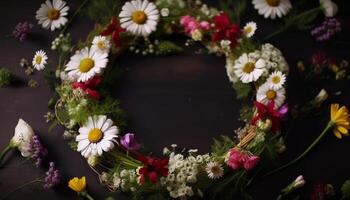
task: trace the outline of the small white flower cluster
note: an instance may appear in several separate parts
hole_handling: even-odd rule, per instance
[[[281,51],[277,48],[272,45],[273,44],[267,43],[262,45],[261,50],[256,52],[256,53],[260,54],[260,58],[264,59],[266,64],[266,68],[267,70],[263,75],[269,76],[268,75],[273,71],[280,71],[284,73],[288,74],[289,70],[289,67],[287,62],[283,56]]]
[[[208,18],[212,18],[218,14],[219,12],[216,8],[212,7],[208,7],[208,5],[206,4],[202,4],[200,8],[200,13],[201,11],[204,15],[210,17]]]
[[[119,172],[120,171],[114,172],[114,173],[110,175],[104,172],[100,177],[101,181],[106,184],[108,184],[111,188],[112,189],[116,191],[116,190],[120,190],[124,192],[127,192],[132,191],[130,192],[136,191],[136,188],[138,184],[137,179],[137,174],[135,170],[133,169],[128,169],[130,170],[123,169],[123,170]]]
[[[186,4],[184,0],[157,0],[156,3],[157,7],[161,9],[161,14],[163,17],[167,17],[171,15],[177,16],[175,15],[180,15],[181,11],[186,7]]]
[[[169,176],[161,178],[161,184],[166,187],[169,193],[172,198],[178,198],[185,199],[194,195],[194,191],[190,185],[197,182],[197,176],[199,172],[204,171],[204,167],[205,167],[207,163],[211,161],[209,154],[195,156],[190,153],[189,157],[185,157],[181,154],[176,154],[172,152],[169,158]]]
[[[70,49],[71,40],[70,39],[70,33],[65,34],[67,35],[61,34],[52,41],[51,48],[53,50],[58,50],[64,52],[68,52]]]
[[[159,44],[159,41],[157,40],[156,39],[153,45],[147,38],[145,41],[145,47],[144,45],[143,49],[135,47],[136,46],[131,46],[130,45],[129,50],[132,52],[136,54],[141,54],[145,56],[146,55],[150,54],[154,54],[155,52],[155,46]]]

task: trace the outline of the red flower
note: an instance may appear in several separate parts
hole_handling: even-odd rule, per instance
[[[111,37],[113,41],[117,47],[121,45],[120,33],[125,32],[125,29],[121,28],[118,21],[116,17],[113,17],[110,23],[100,34],[102,36],[106,36],[111,35]]]
[[[74,82],[72,85],[74,89],[78,89],[78,88],[84,91],[89,97],[93,99],[98,100],[100,99],[100,95],[98,91],[94,90],[100,83],[101,82],[101,78],[100,76],[96,76],[91,79],[85,82]]]
[[[169,160],[166,158],[162,159],[158,159],[148,156],[140,156],[138,160],[140,160],[144,165],[143,167],[139,169],[140,178],[140,182],[143,183],[144,183],[146,179],[147,179],[153,183],[155,184],[157,181],[159,176],[164,176],[164,177],[168,175],[168,164]]]
[[[253,118],[251,122],[251,124],[255,125],[259,119],[268,118],[270,119],[272,123],[272,128],[270,129],[274,132],[278,131],[280,128],[281,119],[284,118],[288,111],[288,107],[286,106],[282,106],[279,110],[275,109],[275,103],[274,101],[270,101],[268,105],[266,106],[263,104],[255,100],[254,105],[257,109],[257,113],[258,112]]]
[[[212,36],[212,41],[217,42],[215,41],[227,40],[231,41],[231,47],[235,47],[239,38],[241,35],[241,30],[239,26],[239,25],[231,23],[227,14],[223,12],[213,18],[213,22],[215,26],[215,30]]]

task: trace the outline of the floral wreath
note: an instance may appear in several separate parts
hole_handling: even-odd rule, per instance
[[[281,150],[282,145],[280,123],[286,116],[288,108],[284,103],[286,98],[285,84],[288,73],[288,65],[280,50],[270,44],[256,45],[251,39],[257,27],[254,22],[248,23],[243,29],[237,24],[231,21],[227,14],[214,8],[203,9],[202,5],[177,5],[179,1],[165,5],[165,1],[150,2],[146,0],[138,0],[124,3],[118,17],[113,17],[108,26],[103,26],[92,37],[91,44],[77,50],[67,63],[62,71],[62,85],[57,89],[60,97],[56,105],[56,114],[61,123],[69,129],[70,141],[72,146],[86,158],[89,164],[100,177],[101,181],[109,187],[112,191],[119,190],[132,193],[138,199],[145,196],[156,195],[168,196],[172,198],[186,198],[194,196],[203,196],[208,189],[213,190],[212,197],[217,198],[223,194],[227,185],[221,185],[222,189],[213,187],[214,184],[225,182],[229,179],[236,181],[240,187],[245,188],[251,176],[250,172],[265,159],[266,148],[275,153]],[[222,141],[217,140],[213,147],[213,152],[201,155],[194,150],[190,150],[186,153],[176,153],[175,145],[172,150],[165,148],[164,157],[158,158],[139,153],[140,145],[136,142],[134,133],[123,133],[118,120],[120,116],[116,111],[116,103],[110,99],[108,93],[102,94],[99,90],[104,83],[105,75],[114,72],[108,71],[112,66],[107,67],[108,57],[119,53],[128,48],[136,53],[149,54],[163,54],[171,52],[171,46],[151,36],[153,32],[164,33],[169,34],[184,34],[191,38],[187,43],[199,42],[207,47],[209,53],[226,56],[227,62],[226,68],[228,77],[234,86],[238,85],[252,91],[256,90],[256,98],[253,109],[247,111],[246,125],[237,132],[238,138],[234,140],[224,136]],[[181,8],[182,12],[187,10],[191,12],[180,13],[179,22],[173,20],[172,23],[165,21],[174,18],[175,9],[168,9],[172,6]],[[144,42],[147,46],[142,50],[137,47]]]
[[[245,191],[259,171],[269,167],[270,160],[285,150],[281,125],[288,115],[288,107],[286,103],[286,81],[289,71],[288,65],[280,50],[269,43],[258,45],[252,39],[257,28],[256,22],[249,22],[242,29],[239,23],[239,12],[227,12],[218,10],[200,2],[193,2],[158,0],[151,2],[147,0],[133,0],[120,6],[119,15],[108,19],[101,19],[86,40],[71,48],[70,34],[62,34],[52,42],[52,49],[59,52],[59,63],[56,73],[60,80],[55,80],[57,95],[49,102],[54,108],[57,121],[67,128],[64,135],[71,147],[85,157],[89,165],[100,176],[100,181],[112,191],[120,191],[129,193],[136,199],[180,199],[195,198],[230,199],[234,196],[248,197]],[[114,64],[118,56],[127,50],[137,54],[148,55],[166,55],[180,52],[183,48],[163,38],[176,34],[181,34],[189,37],[185,45],[199,43],[206,47],[207,52],[226,57],[227,76],[240,99],[253,99],[252,106],[243,110],[240,117],[246,124],[236,131],[236,137],[223,136],[219,139],[215,139],[210,153],[200,155],[196,149],[178,152],[175,145],[164,149],[162,157],[150,156],[143,152],[140,144],[136,141],[135,134],[126,132],[125,113],[119,108],[119,101],[111,97],[109,89],[120,75],[122,70]],[[54,4],[42,4],[36,15],[43,27],[53,30],[65,24],[68,7],[59,0],[54,0]],[[336,126],[334,133],[339,138],[346,134],[349,128],[349,115],[346,108],[332,105],[331,120],[321,136],[331,128]],[[252,1],[260,14],[273,19],[286,14],[291,8],[290,1],[265,1],[265,6],[258,0]],[[68,186],[88,198],[92,198],[85,191],[86,179],[72,179]],[[38,70],[43,70],[48,59],[45,52],[38,51],[33,60],[33,66]],[[329,7],[325,14],[334,15],[334,5],[329,1],[323,1]],[[293,188],[304,182],[299,176],[293,183]],[[267,5],[269,10],[261,14]],[[284,168],[302,157],[278,169]]]

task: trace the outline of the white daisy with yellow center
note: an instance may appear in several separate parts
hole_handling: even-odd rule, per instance
[[[108,53],[104,53],[96,50],[92,48],[90,49],[86,47],[87,48],[81,49],[83,50],[76,51],[75,55],[73,55],[68,63],[67,63],[65,71],[67,71],[69,79],[73,80],[77,80],[79,82],[84,82],[89,80],[95,76],[96,75],[102,73],[103,69],[107,66],[108,60]]]
[[[33,67],[37,70],[39,70],[39,71],[44,69],[46,64],[47,64],[47,60],[48,58],[46,54],[43,50],[38,50],[40,51],[36,51],[36,52],[33,59],[32,63]]]
[[[217,162],[210,162],[206,165],[205,170],[206,171],[209,178],[212,179],[217,179],[223,176],[224,172],[223,168],[221,164]]]
[[[288,13],[292,7],[290,0],[253,0],[252,2],[256,10],[258,10],[258,13],[266,18],[269,18],[274,19],[277,17],[279,17],[280,18]]]
[[[249,57],[247,53],[245,53],[239,57],[235,62],[234,69],[234,71],[237,77],[244,83],[249,83],[258,80],[265,70],[266,62],[261,58],[257,60]]]
[[[66,17],[68,13],[69,8],[70,7],[66,6],[66,2],[61,0],[55,0],[49,1],[51,0],[46,0],[46,2],[40,5],[42,6],[37,10],[36,15],[36,20],[37,18],[39,24],[41,24],[43,28],[47,29],[51,29],[51,31],[54,31],[55,29],[65,25],[68,21]]]
[[[278,89],[273,89],[268,82],[267,82],[262,85],[259,88],[256,95],[256,100],[261,103],[267,105],[270,103],[268,102],[274,101],[275,103],[275,108],[277,108],[281,106],[284,102],[286,98],[285,95],[285,89],[282,87]]]
[[[109,119],[104,115],[95,116],[89,117],[87,121],[83,125],[83,126],[79,128],[79,135],[76,136],[76,141],[78,142],[77,151],[81,153],[85,158],[92,156],[101,156],[103,153],[108,151],[114,147],[115,140],[118,136],[119,131],[117,126],[113,125],[113,121]]]
[[[95,36],[92,42],[92,44],[91,48],[95,50],[100,51],[103,53],[108,53],[110,49],[111,45],[110,39],[105,36]]]
[[[140,36],[147,36],[151,33],[156,30],[156,27],[158,23],[159,17],[159,12],[155,4],[150,2],[147,0],[133,0],[133,1],[125,3],[120,14],[119,15],[121,27],[125,29],[135,35]]]
[[[267,80],[268,84],[269,82],[270,87],[276,90],[277,90],[283,87],[283,86],[286,81],[286,75],[284,74],[280,71],[276,71],[272,73]]]
[[[251,38],[255,33],[255,32],[257,29],[257,24],[254,22],[250,22],[246,24],[243,29],[243,33],[247,38]]]

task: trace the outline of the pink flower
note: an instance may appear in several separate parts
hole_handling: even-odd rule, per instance
[[[189,22],[194,20],[194,18],[188,15],[184,16],[182,16],[180,20],[180,24],[184,26],[187,26]]]
[[[242,156],[241,152],[240,152],[235,149],[231,149],[229,154],[229,158],[227,162],[227,165],[231,167],[232,169],[236,170],[240,169],[243,165],[242,160]]]
[[[261,159],[257,156],[252,155],[252,156],[249,155],[245,153],[239,151],[235,149],[231,149],[229,153],[229,157],[227,163],[228,166],[235,170],[241,169],[243,166],[245,170],[249,171],[255,168],[255,167],[258,163],[260,160]]]
[[[188,34],[192,34],[193,31],[198,30],[209,30],[210,28],[210,26],[209,22],[205,21],[198,21],[194,18],[188,15],[181,17],[180,22],[181,25],[184,26],[185,32]]]
[[[257,165],[260,160],[261,159],[257,156],[246,156],[246,158],[243,165],[246,170],[249,171],[255,168],[256,164]]]
[[[206,21],[202,21],[201,23],[200,21],[200,27],[205,30],[209,30],[210,28],[210,23]]]

